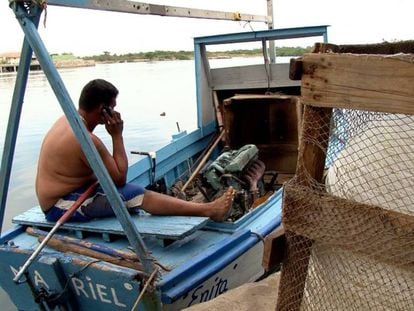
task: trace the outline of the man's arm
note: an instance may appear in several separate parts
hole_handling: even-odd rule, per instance
[[[128,161],[127,156],[124,145],[122,133],[123,129],[123,122],[119,113],[112,110],[110,115],[106,112],[104,112],[105,125],[106,129],[112,138],[113,154],[111,155],[103,143],[96,135],[92,134],[92,139],[108,171],[116,186],[122,186],[126,183],[126,179],[128,167]]]

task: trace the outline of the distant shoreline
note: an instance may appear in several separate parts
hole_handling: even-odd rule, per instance
[[[51,54],[52,59],[57,69],[73,68],[80,67],[90,67],[99,64],[122,63],[150,62],[161,61],[190,60],[194,59],[193,51],[153,51],[151,52],[145,52],[121,54],[119,55],[108,52],[104,52],[100,55],[77,57],[71,53],[55,54]],[[209,59],[230,59],[236,57],[241,57],[245,58],[252,57],[258,57],[263,56],[261,49],[254,49],[252,50],[237,50],[214,52],[207,52]],[[306,52],[310,51],[310,47],[305,48],[301,47],[277,47],[277,56],[289,56],[294,57],[303,55]],[[13,63],[0,63],[0,73],[12,73],[17,71],[18,67],[18,61],[15,60]],[[31,66],[32,71],[42,70],[37,60],[33,60]]]
[[[69,68],[84,67],[88,67],[95,66],[96,64],[96,62],[92,60],[75,59],[73,60],[69,60],[55,61],[54,63],[57,69],[58,68]]]
[[[101,62],[127,62],[150,61],[180,60],[189,60],[194,59],[194,55],[193,51],[159,51],[119,54],[112,54],[109,52],[104,52],[100,55],[89,56],[81,57],[81,59],[88,60],[93,60],[98,63]],[[262,49],[253,49],[249,50],[245,49],[238,50],[207,52],[207,56],[211,59],[226,59],[234,57],[252,57],[263,56]],[[300,56],[309,51],[310,53],[311,47],[277,47],[277,56]]]

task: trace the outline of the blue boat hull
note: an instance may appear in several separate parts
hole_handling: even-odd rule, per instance
[[[281,193],[279,192],[269,199],[267,203],[258,208],[258,215],[248,215],[250,220],[244,219],[238,228],[232,228],[224,231],[220,228],[214,229],[213,222],[209,228],[198,230],[184,240],[178,240],[166,246],[158,240],[149,238],[146,242],[151,253],[162,265],[173,270],[162,272],[158,285],[164,310],[177,310],[212,299],[228,290],[245,283],[253,281],[263,275],[265,269],[262,265],[264,244],[262,239],[280,224],[281,202]],[[70,308],[81,310],[88,310],[93,307],[98,307],[104,310],[123,310],[132,308],[142,288],[142,272],[101,261],[95,261],[89,257],[73,254],[66,254],[46,248],[41,256],[28,270],[35,292],[41,293],[43,288],[50,294],[62,295],[62,299],[70,302]],[[27,299],[33,295],[28,282],[16,285],[12,280],[19,268],[37,245],[36,238],[24,232],[21,226],[2,237],[3,245],[0,249],[0,270],[2,274],[0,285],[6,289],[15,305],[22,310],[31,310],[39,308],[34,299]],[[114,248],[124,249],[129,245],[125,239],[104,243],[100,237],[100,242]],[[269,214],[276,216],[269,221]],[[97,237],[89,239],[96,242]],[[230,228],[235,224],[228,224]]]

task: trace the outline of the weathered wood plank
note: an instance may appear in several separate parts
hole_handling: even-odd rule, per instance
[[[131,215],[133,222],[141,234],[153,236],[163,239],[170,239],[175,240],[180,239],[191,234],[205,225],[208,221],[208,217],[174,216],[154,216],[143,212],[142,214],[136,215]],[[105,233],[119,235],[126,235],[118,220],[114,217],[109,218],[95,219],[89,222],[69,222],[61,226],[61,229],[65,229],[88,232]],[[13,223],[33,226],[38,227],[52,227],[55,223],[46,221],[44,214],[39,207],[35,207],[13,218]]]
[[[116,257],[106,254],[90,249],[72,244],[66,243],[58,239],[52,237],[47,243],[47,247],[48,246],[54,249],[65,253],[70,252],[87,256],[97,259],[102,260],[106,262],[133,269],[140,271],[144,271],[142,264],[138,262],[130,261],[123,258]],[[44,240],[44,237],[38,237],[40,243]]]
[[[281,225],[277,227],[277,228],[264,238],[264,248],[262,265],[266,272],[270,271],[270,270],[278,265],[283,261],[285,245],[284,231],[284,227]]]
[[[405,41],[389,42],[384,42],[372,44],[343,45],[339,45],[336,52],[341,53],[345,53],[368,54],[386,54],[409,53],[414,53],[414,40],[409,40]]]
[[[332,109],[328,108],[320,108],[308,106],[305,106],[304,111],[302,128],[299,145],[299,152],[297,170],[296,174],[297,178],[296,183],[310,187],[313,181],[322,182],[327,147],[329,139],[328,134],[330,121],[332,113]]]
[[[300,86],[300,83],[293,81],[288,78],[289,72],[289,64],[282,63],[280,64],[270,64],[270,72],[266,72],[266,68],[265,65],[255,65],[226,68],[216,68],[211,70],[212,84],[214,90],[233,89],[246,89],[275,87],[283,87]],[[268,73],[270,78],[268,82]]]
[[[91,249],[114,257],[121,258],[128,260],[137,261],[139,260],[138,256],[133,252],[129,250],[124,250],[111,247],[106,245],[102,243],[98,243],[89,241],[82,239],[75,238],[68,236],[54,233],[53,238],[61,241],[66,244],[70,244],[85,248]],[[34,236],[45,238],[49,232],[42,230],[36,229],[32,227],[28,227],[25,232]]]
[[[300,80],[302,79],[303,71],[303,63],[302,58],[298,57],[300,58],[293,58],[290,60],[289,71],[289,79],[294,80]]]
[[[327,54],[306,54],[302,57],[303,67],[302,86],[301,90],[303,103],[315,106],[343,108],[395,113],[414,114],[414,54],[388,56],[380,55]]]
[[[414,53],[414,40],[405,40],[407,41],[385,42],[369,44],[356,44],[338,45],[327,43],[315,43],[313,48],[312,53],[342,53],[365,54],[376,54],[389,55],[401,53],[405,53],[410,54]]]

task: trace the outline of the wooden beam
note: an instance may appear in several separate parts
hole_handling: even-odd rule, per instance
[[[322,182],[323,173],[325,164],[325,160],[329,137],[328,136],[332,109],[328,108],[321,108],[306,106],[304,108],[302,129],[299,144],[299,152],[296,176],[296,183],[305,186],[311,187],[312,183],[317,182]]]
[[[370,44],[360,44],[338,45],[327,43],[315,43],[311,53],[342,53],[365,54],[375,54],[390,55],[394,54],[403,53],[414,54],[414,40],[408,40],[406,41],[389,42],[385,42]]]
[[[403,268],[412,270],[414,266],[414,252],[409,250],[414,249],[414,216],[386,209],[376,206],[359,203],[327,194],[317,193],[305,188],[286,184],[284,200],[285,207],[284,222],[285,229],[330,246],[359,254],[374,260]]]
[[[414,53],[414,40],[409,40],[407,41],[388,42],[384,42],[373,44],[369,44],[347,45],[339,45],[338,50],[334,51],[340,53],[373,54],[386,54],[409,53]]]
[[[332,44],[328,43],[315,43],[313,48],[312,49],[311,53],[339,53],[339,46],[337,45]]]
[[[301,57],[297,58],[292,58],[290,59],[289,72],[289,79],[294,80],[301,80],[303,73],[303,62]]]
[[[257,15],[246,13],[209,10],[185,7],[179,7],[133,1],[123,0],[116,0],[106,1],[102,0],[86,1],[53,0],[48,0],[46,4],[50,5],[88,9],[107,11],[136,14],[153,15],[176,17],[201,18],[204,19],[229,20],[236,21],[259,22],[272,22],[272,16]]]
[[[270,271],[274,268],[280,265],[283,260],[285,247],[284,227],[281,225],[277,227],[277,228],[264,238],[264,248],[262,265],[266,272]]]
[[[327,44],[316,45],[313,52],[323,54],[306,54],[300,59],[291,63],[290,76],[296,79],[302,77],[301,100],[305,105],[304,122],[300,141],[297,171],[294,181],[285,185],[283,204],[283,222],[286,231],[287,247],[283,265],[277,305],[277,310],[300,310],[306,281],[308,274],[308,267],[313,241],[327,238],[351,228],[347,227],[338,229],[338,223],[345,222],[351,213],[356,213],[356,220],[363,222],[372,221],[370,236],[390,233],[383,242],[387,244],[391,235],[391,252],[378,258],[383,262],[392,262],[409,269],[413,270],[413,257],[398,255],[402,245],[408,242],[409,250],[413,248],[413,235],[414,220],[412,216],[405,217],[398,213],[383,210],[377,207],[369,207],[368,216],[364,218],[367,206],[361,207],[357,203],[346,202],[345,215],[334,213],[340,211],[335,204],[339,202],[335,200],[326,205],[320,202],[325,194],[312,192],[314,181],[321,182],[324,165],[332,108],[346,108],[397,113],[414,114],[414,58],[412,54],[387,56],[381,55],[372,55],[332,54],[341,51],[339,46]],[[344,238],[338,242],[331,238],[331,243],[338,243],[348,250],[373,257],[372,253],[385,245],[368,245],[367,241],[361,248],[354,236],[369,241],[364,232],[356,232],[353,236]],[[374,232],[377,227],[385,229],[378,233]],[[353,228],[357,228],[357,224],[347,224]],[[299,195],[294,192],[298,189],[302,191]],[[397,240],[402,237],[402,244]],[[359,206],[356,212],[352,209]],[[329,235],[326,228],[330,229]]]
[[[380,55],[327,54],[306,54],[302,57],[303,67],[302,86],[301,90],[303,103],[315,106],[326,107],[344,108],[394,113],[414,114],[414,55],[409,54],[388,56]]]
[[[294,80],[300,80],[302,79],[303,71],[303,64],[302,57],[297,57],[299,58],[291,58],[290,60],[289,75],[289,79]],[[328,43],[315,43],[312,49],[311,53],[338,53],[339,51],[339,46],[337,45],[332,44]]]
[[[143,271],[143,267],[141,263],[128,260],[122,258],[116,257],[109,255],[90,249],[80,246],[63,242],[63,241],[55,238],[51,238],[47,243],[47,246],[65,253],[69,252],[82,255],[101,260],[106,262],[125,267],[133,269],[140,271]],[[41,236],[38,238],[39,242],[44,241],[44,237]]]
[[[296,176],[295,175],[294,184],[304,187],[311,188],[312,183],[322,181],[326,151],[328,144],[327,126],[329,126],[332,112],[331,108],[321,108],[309,106],[305,106],[301,136],[299,144],[299,152]],[[307,237],[290,230],[285,227],[287,246],[282,268],[281,280],[279,289],[277,306],[276,310],[280,311],[289,310],[300,310],[302,300],[305,287],[306,277],[308,273],[308,267],[313,241]],[[285,188],[283,202],[283,215],[282,222],[285,223],[285,215],[290,213],[291,205],[285,203],[286,190]]]

